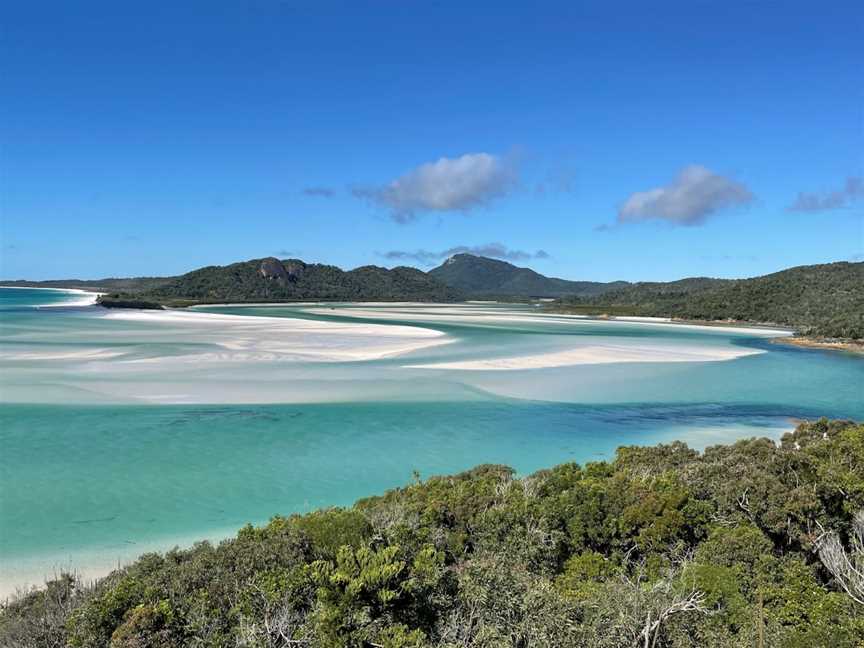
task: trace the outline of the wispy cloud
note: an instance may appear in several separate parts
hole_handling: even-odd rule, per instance
[[[320,186],[310,186],[305,188],[301,191],[304,195],[312,197],[331,198],[336,195],[336,191],[332,188]]]
[[[619,224],[633,223],[649,220],[659,220],[668,222],[674,225],[693,226],[702,224],[710,217],[720,211],[749,204],[754,200],[754,196],[745,185],[698,165],[690,165],[681,170],[677,176],[670,184],[645,191],[633,193],[626,200],[619,210],[617,220]]]
[[[293,252],[285,248],[274,251],[274,256],[283,259],[292,256]]]
[[[786,210],[795,212],[818,212],[839,209],[850,206],[853,202],[864,197],[864,179],[860,176],[851,176],[846,179],[845,184],[842,188],[820,193],[799,192],[796,199]]]
[[[510,161],[488,153],[470,153],[454,159],[443,157],[436,161],[423,164],[385,185],[376,187],[355,187],[351,192],[357,197],[367,199],[380,206],[389,209],[394,220],[401,223],[408,223],[424,212],[469,211],[504,196],[514,188],[518,180],[518,171],[515,164]]]
[[[389,260],[399,260],[412,261],[428,265],[456,254],[464,253],[512,261],[522,261],[536,259],[547,259],[551,256],[542,249],[533,252],[510,248],[500,243],[489,243],[484,245],[472,246],[457,246],[438,251],[432,251],[421,249],[411,251],[399,250],[391,250],[380,255]]]

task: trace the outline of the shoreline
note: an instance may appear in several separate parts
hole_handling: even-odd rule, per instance
[[[516,315],[508,315],[489,312],[485,317],[511,321],[518,319],[523,320],[538,317],[562,317],[573,320],[673,326],[692,328],[708,328],[715,330],[740,332],[747,331],[779,336],[794,336],[795,328],[767,323],[757,323],[717,320],[689,320],[666,317],[589,315],[545,310],[538,312],[527,311]],[[233,308],[254,307],[258,308],[275,307],[300,307],[327,308],[326,312],[311,312],[318,315],[329,314],[334,304],[356,307],[409,307],[422,308],[437,307],[450,308],[461,305],[478,306],[494,304],[505,306],[526,306],[521,302],[488,301],[484,302],[473,300],[462,302],[366,302],[362,301],[342,302],[314,301],[292,302],[241,302],[197,304],[181,308],[165,308],[169,310],[192,311],[229,307]],[[343,311],[339,314],[349,319],[355,317],[369,317],[374,315],[360,312]],[[433,315],[454,315],[451,313],[429,313]],[[385,316],[384,312],[373,316]]]
[[[758,331],[794,335],[796,330],[794,327],[766,322],[751,322],[736,320],[699,320],[669,317],[638,316],[632,315],[615,315],[571,313],[564,310],[559,311],[551,309],[544,312],[551,315],[573,317],[601,321],[619,321],[635,323],[656,324],[662,324],[717,329]]]
[[[45,287],[17,286],[12,286],[0,285],[0,289],[21,290],[43,290],[89,294],[96,294],[94,295],[104,294],[97,291],[77,288],[67,288]]]
[[[27,555],[16,555],[14,560],[0,561],[0,604],[11,600],[21,592],[45,589],[46,582],[64,573],[72,573],[86,582],[94,582],[137,561],[145,554],[154,552],[164,554],[174,549],[188,550],[200,542],[208,542],[215,547],[223,541],[236,539],[244,524],[206,527],[174,533],[158,534],[143,540],[110,540],[103,544],[95,544],[64,551],[40,551]],[[741,430],[739,421],[711,426],[696,424],[674,432],[660,431],[651,438],[636,444],[640,447],[653,447],[676,439],[702,454],[707,446],[718,444],[730,444],[742,437],[736,431]],[[786,416],[777,416],[775,424],[765,428],[743,425],[754,437],[767,438],[776,445],[785,433],[794,431],[798,420]],[[380,495],[390,489],[359,494],[346,504],[324,504],[279,511],[272,514],[286,517],[297,514],[304,515],[328,509],[334,506],[350,508],[363,499]],[[250,519],[245,522],[257,528],[265,526],[272,515],[258,520]],[[614,451],[601,456],[602,461],[612,461],[615,455]],[[534,469],[516,473],[521,477],[530,475]],[[429,473],[429,478],[440,473]]]
[[[72,573],[86,581],[95,581],[105,577],[115,570],[136,562],[142,555],[153,552],[163,554],[175,548],[186,550],[203,541],[209,542],[214,546],[227,539],[235,538],[242,527],[224,527],[157,536],[141,542],[128,541],[101,546],[89,546],[70,551],[37,553],[18,559],[13,567],[3,566],[0,570],[0,603],[11,598],[19,592],[45,588],[45,583],[63,573]]]
[[[565,311],[547,310],[542,312],[526,313],[527,317],[537,316],[556,317],[592,321],[675,326],[691,328],[707,328],[715,330],[758,332],[775,336],[795,336],[795,328],[778,324],[729,320],[694,320],[665,317],[569,313]],[[306,300],[300,301],[266,302],[203,302],[180,306],[162,306],[164,311],[201,312],[211,308],[250,308],[319,307],[334,310],[333,305],[365,307],[449,307],[463,305],[481,306],[495,304],[505,306],[524,306],[525,302],[467,300],[462,302],[386,301],[345,301]],[[97,296],[109,293],[83,289],[9,286],[0,286],[0,288],[55,290],[91,294]],[[824,344],[817,338],[808,338],[804,336],[797,336],[802,342],[798,346],[809,346],[803,342],[809,340],[813,342],[813,348],[838,348],[834,342]],[[141,311],[149,309],[123,307],[117,310]],[[850,342],[850,350],[855,351],[858,343]]]
[[[558,351],[531,355],[406,365],[406,368],[421,369],[474,371],[511,371],[625,363],[670,363],[693,362],[721,362],[764,353],[764,351],[729,348],[704,349],[687,347],[671,348],[661,346],[633,348],[608,345],[593,345]]]
[[[73,301],[53,304],[39,304],[33,307],[38,309],[45,308],[71,307],[96,305],[99,296],[106,293],[96,291],[73,288],[40,287],[18,286],[6,286],[0,285],[0,289],[17,290],[42,290],[75,294],[88,296],[86,300]]]
[[[197,312],[183,309],[152,310],[130,309],[110,309],[100,317],[113,320],[167,324],[183,327],[199,326],[199,334],[222,349],[217,353],[201,353],[188,356],[167,356],[163,360],[178,361],[238,360],[243,361],[288,359],[306,361],[341,362],[377,360],[451,343],[453,338],[442,332],[430,328],[381,323],[332,322],[300,319],[255,317],[233,314]],[[222,335],[227,324],[233,337]]]
[[[864,355],[864,341],[858,340],[852,340],[821,338],[811,338],[804,336],[792,336],[772,339],[771,342],[775,344],[780,344],[808,349],[835,351],[856,355]]]

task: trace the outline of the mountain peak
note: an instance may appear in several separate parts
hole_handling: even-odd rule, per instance
[[[430,275],[450,286],[464,292],[470,296],[523,297],[541,297],[586,296],[599,294],[609,289],[620,287],[621,283],[611,284],[571,281],[543,276],[530,268],[518,267],[506,261],[465,253],[458,253],[449,257],[439,266],[429,271]]]

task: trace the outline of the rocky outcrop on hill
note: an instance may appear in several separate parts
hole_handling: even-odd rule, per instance
[[[282,263],[278,259],[270,257],[262,260],[258,272],[264,278],[270,280],[287,280],[289,275]]]

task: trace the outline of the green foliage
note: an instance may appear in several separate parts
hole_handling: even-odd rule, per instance
[[[621,448],[612,462],[562,465],[518,479],[508,467],[485,465],[457,475],[431,478],[360,501],[353,507],[275,518],[262,527],[245,526],[236,537],[215,546],[203,542],[189,549],[148,555],[86,588],[70,575],[8,601],[0,612],[0,647],[109,648],[204,646],[217,648],[286,646],[428,648],[538,646],[586,646],[590,648],[651,645],[672,648],[690,646],[751,648],[762,635],[766,646],[864,646],[864,611],[820,564],[814,544],[822,528],[848,537],[854,513],[864,508],[864,425],[823,420],[801,425],[777,444],[765,439],[746,440],[696,453],[682,444]]]
[[[182,645],[171,628],[174,617],[174,613],[168,601],[162,600],[154,604],[141,604],[131,609],[125,614],[123,623],[113,632],[110,643],[111,648],[172,648]]]
[[[3,286],[24,287],[79,289],[93,292],[134,294],[154,290],[174,279],[174,277],[135,277],[133,278],[107,278],[95,280],[84,280],[76,279],[37,281],[15,280],[2,280]]]
[[[584,281],[572,281],[544,276],[528,268],[518,267],[504,261],[464,253],[452,256],[441,265],[429,271],[429,275],[468,296],[489,298],[494,297],[510,298],[515,297],[558,297],[566,295],[587,296],[595,295],[625,285],[625,282],[604,283]]]
[[[400,548],[396,546],[380,548],[361,547],[355,550],[346,545],[338,550],[335,562],[320,560],[313,562],[308,569],[310,579],[316,586],[317,605],[312,615],[312,625],[316,636],[323,646],[360,645],[387,629],[388,640],[394,645],[411,645],[425,636],[416,629],[410,630],[399,621],[412,621],[412,597],[423,594],[435,587],[442,571],[443,555],[431,547],[425,547],[419,551],[410,563],[400,559]],[[398,623],[399,630],[394,629],[393,623]]]
[[[462,298],[460,293],[415,268],[399,267],[390,270],[375,266],[365,266],[346,272],[334,266],[306,263],[295,259],[283,261],[270,258],[246,261],[225,266],[211,266],[198,269],[142,292],[139,299],[174,305],[187,305],[191,303],[240,302],[274,302],[316,300],[344,301],[453,301]],[[124,299],[123,295],[112,296],[115,302]]]
[[[70,616],[67,624],[69,645],[75,648],[93,648],[109,644],[112,636],[128,618],[143,602],[146,584],[131,574],[119,574],[113,579],[109,579],[99,593],[84,605],[76,609]],[[142,557],[141,562],[146,563],[149,557]]]
[[[367,542],[372,533],[372,526],[366,517],[359,511],[351,509],[329,509],[313,512],[304,516],[295,516],[289,519],[289,523],[306,536],[315,555],[321,558],[333,559],[340,548],[346,545],[353,547],[360,547]],[[275,519],[270,525],[279,524]]]
[[[605,313],[668,317],[697,320],[728,320],[785,325],[796,328],[802,335],[856,339],[864,339],[864,263],[839,262],[830,264],[796,267],[765,276],[733,281],[702,278],[696,278],[666,283],[637,283],[606,292],[598,296],[564,300],[558,305],[565,309],[575,307],[581,312]]]
[[[163,306],[159,302],[132,298],[118,293],[111,293],[99,295],[96,300],[98,304],[106,308],[122,308],[152,310],[162,310]]]
[[[70,613],[78,607],[89,595],[89,591],[73,575],[63,573],[56,579],[47,582],[43,589],[22,593],[4,606],[0,606],[0,646],[7,648],[30,645],[59,648],[66,645],[66,621]]]
[[[556,587],[567,597],[581,601],[589,601],[597,597],[602,590],[601,584],[606,581],[618,571],[618,566],[613,563],[602,554],[591,550],[572,555],[564,564],[563,572],[555,580]]]

